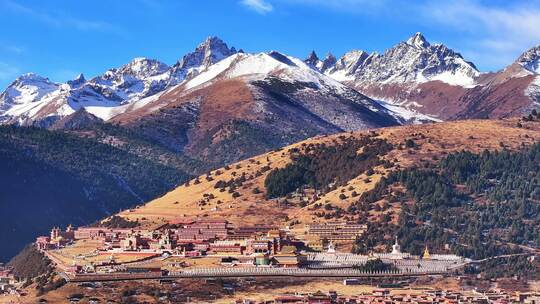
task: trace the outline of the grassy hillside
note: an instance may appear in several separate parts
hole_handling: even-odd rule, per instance
[[[420,253],[426,245],[438,252],[450,251],[477,258],[523,250],[518,245],[539,247],[538,237],[534,230],[539,221],[538,192],[538,157],[540,134],[540,122],[513,119],[496,121],[478,120],[386,128],[370,131],[317,137],[209,172],[138,208],[119,214],[127,219],[136,220],[143,225],[153,225],[177,218],[210,218],[223,217],[237,224],[264,223],[289,226],[293,229],[300,229],[307,223],[340,220],[344,219],[368,224],[369,233],[352,249],[362,252],[368,249],[388,250],[396,233],[401,237],[408,251]]]
[[[438,162],[450,153],[467,150],[477,154],[485,150],[495,151],[504,149],[515,150],[525,145],[531,145],[540,139],[540,124],[536,122],[523,122],[520,128],[515,120],[502,121],[480,120],[385,128],[372,131],[348,133],[316,137],[218,169],[210,171],[135,210],[120,214],[125,217],[151,223],[163,222],[178,217],[225,217],[234,222],[268,222],[291,223],[293,218],[301,223],[323,220],[331,213],[341,209],[346,211],[363,193],[374,188],[382,178],[390,173],[415,166],[421,167]],[[268,196],[265,182],[269,173],[285,168],[299,159],[318,151],[332,148],[336,151],[346,151],[348,146],[357,146],[359,155],[364,149],[363,144],[369,143],[368,138],[372,141],[383,141],[391,147],[369,155],[371,170],[358,166],[358,170],[349,170],[348,165],[357,163],[364,158],[351,159],[335,157],[324,162],[314,162],[324,166],[328,176],[319,180],[326,181],[334,176],[346,176],[347,180],[325,187],[315,186],[311,183],[305,183],[296,191],[278,197]],[[378,217],[382,212],[373,211],[369,214],[372,219]],[[323,213],[325,204],[330,204],[327,208],[334,211]],[[326,152],[319,154],[325,157],[334,153]]]
[[[58,131],[49,131],[41,129],[5,126],[0,128],[0,183],[3,189],[0,193],[0,214],[7,215],[0,223],[0,230],[5,232],[0,235],[0,241],[3,245],[0,249],[0,260],[4,260],[13,255],[36,236],[47,232],[53,225],[84,224],[91,222],[127,207],[149,200],[167,191],[188,178],[188,174],[165,161],[160,162],[147,155],[138,155],[110,144],[101,143],[94,139],[81,137]]]

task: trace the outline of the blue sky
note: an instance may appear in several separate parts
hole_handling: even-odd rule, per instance
[[[423,32],[431,43],[441,42],[462,53],[467,60],[471,60],[483,71],[497,70],[512,62],[521,52],[540,43],[540,1],[460,0],[451,1],[401,0],[180,0],[79,1],[62,0],[0,0],[0,88],[4,87],[21,73],[34,72],[58,81],[67,81],[82,72],[88,77],[97,75],[110,68],[125,64],[135,57],[150,57],[172,64],[210,35],[217,35],[231,45],[249,52],[277,50],[303,59],[313,48],[321,57],[329,51],[338,56],[352,49],[381,52],[418,31]]]

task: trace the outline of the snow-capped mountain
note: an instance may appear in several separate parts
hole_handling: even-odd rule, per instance
[[[531,72],[536,74],[540,74],[540,45],[537,45],[524,53],[516,60],[516,64],[517,63],[527,70]]]
[[[343,109],[339,114],[336,109],[342,107],[344,103],[327,103],[325,109],[324,105],[314,103],[307,95],[326,96],[327,101],[335,97],[351,102],[360,107],[364,107],[366,111],[380,112],[381,120],[392,120],[384,107],[343,84],[314,70],[301,60],[273,51],[268,53],[249,54],[243,53],[236,53],[217,63],[208,67],[204,72],[184,82],[166,94],[156,100],[147,102],[145,106],[139,109],[140,113],[148,108],[146,115],[160,107],[166,107],[170,105],[169,95],[175,95],[176,100],[179,96],[196,95],[196,92],[220,82],[235,80],[240,81],[251,87],[257,82],[260,86],[278,82],[284,86],[282,94],[295,93],[297,97],[295,101],[309,109],[317,112],[318,116],[345,130],[356,130],[373,126],[371,122],[363,121],[361,115],[355,118],[350,110]],[[121,120],[124,116],[120,115],[117,119]],[[304,97],[299,96],[304,93]]]
[[[111,108],[132,102],[159,92],[166,88],[170,80],[170,67],[163,63],[156,60],[144,58],[136,58],[129,63],[118,68],[114,68],[107,71],[102,75],[93,78],[86,82],[84,76],[80,76],[73,80],[68,82],[70,89],[69,93],[66,95],[65,113],[69,114],[81,108],[88,108],[88,112],[93,112],[97,115],[104,112],[101,108]],[[103,116],[103,120],[110,117]]]
[[[25,125],[36,125],[47,126],[64,117],[82,108],[99,117],[106,120],[129,109],[129,104],[159,93],[185,80],[195,76],[211,65],[237,52],[234,48],[228,48],[226,44],[217,37],[209,37],[192,52],[186,55],[171,67],[157,60],[145,58],[136,58],[121,67],[108,70],[104,74],[88,80],[81,74],[76,78],[64,84],[53,83],[46,78],[33,74],[23,75],[13,82],[0,96],[0,121],[4,123],[15,123]]]
[[[47,95],[59,89],[60,85],[52,82],[47,78],[31,73],[20,76],[11,84],[8,87],[0,96],[1,103],[0,104],[0,111],[5,111],[16,106],[23,106],[30,103],[35,102],[43,98]]]
[[[122,66],[108,70],[104,74],[88,79],[82,74],[67,83],[56,83],[35,74],[26,74],[16,79],[0,96],[0,123],[12,123],[26,125],[50,126],[61,119],[81,109],[106,121],[119,116],[138,117],[149,114],[166,105],[165,101],[170,100],[171,91],[180,96],[212,85],[217,81],[230,79],[255,81],[274,78],[287,83],[306,84],[305,91],[319,90],[318,94],[336,94],[341,96],[361,93],[359,100],[368,100],[370,110],[384,111],[402,123],[483,117],[503,117],[521,114],[538,105],[540,82],[535,75],[539,72],[540,46],[526,52],[514,63],[502,71],[495,73],[480,73],[475,66],[458,53],[442,44],[432,44],[419,32],[381,54],[355,50],[348,52],[338,59],[330,53],[322,60],[313,51],[304,61],[276,52],[249,54],[231,47],[217,37],[208,38],[171,66],[154,59],[136,58]],[[328,105],[316,105],[321,109]],[[332,123],[340,119],[331,119]]]
[[[504,117],[522,115],[537,105],[538,80],[533,81],[532,75],[537,73],[540,48],[533,48],[522,55],[516,62],[502,71],[494,73],[480,73],[474,64],[464,59],[462,55],[442,44],[432,44],[419,32],[404,41],[399,43],[382,54],[375,53],[369,54],[363,51],[351,51],[342,56],[332,67],[322,70],[319,65],[310,63],[317,62],[317,56],[313,53],[305,60],[310,66],[376,100],[390,109],[409,112],[405,116],[425,114],[432,118],[444,120],[450,119]]]
[[[525,90],[525,95],[529,97],[533,102],[529,108],[531,109],[540,107],[540,45],[538,45],[525,52],[514,62],[520,66],[532,75],[528,77],[533,79]],[[527,78],[527,76],[523,76],[521,77]]]
[[[229,48],[222,40],[216,37],[209,37],[196,48],[194,52],[187,54],[172,67],[171,72],[172,78],[171,83],[176,84],[187,78],[193,77],[210,66],[238,52],[234,47]]]
[[[320,71],[340,81],[358,83],[363,85],[373,83],[379,84],[398,83],[422,83],[437,80],[453,85],[468,86],[474,86],[476,78],[480,73],[472,63],[465,61],[461,55],[441,44],[431,45],[420,32],[406,40],[389,49],[382,55],[375,53],[369,55],[363,51],[351,51],[335,62],[332,66]],[[312,54],[306,61],[317,55]]]
[[[0,94],[0,123],[24,123],[26,117],[34,115],[42,108],[46,105],[54,103],[58,96],[69,90],[69,86],[55,83],[44,77],[31,73],[19,77],[7,87],[5,91]]]
[[[236,53],[210,66],[199,74],[160,94],[135,102],[133,111],[127,111],[112,118],[112,122],[135,129],[172,150],[185,152],[188,156],[203,156],[209,159],[227,157],[219,160],[225,163],[231,160],[250,156],[254,151],[259,152],[316,135],[395,125],[401,122],[396,116],[401,113],[391,111],[349,87],[317,71],[299,59],[273,51],[268,53]],[[221,152],[226,146],[228,153]]]

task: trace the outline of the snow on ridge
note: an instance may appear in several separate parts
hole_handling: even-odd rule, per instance
[[[525,90],[524,94],[529,97],[532,98],[535,103],[540,103],[540,75],[534,78],[534,79]]]
[[[519,56],[516,62],[520,65],[525,69],[531,72],[536,74],[540,74],[540,45],[538,45],[528,50]]]
[[[453,73],[449,71],[445,71],[435,76],[430,78],[429,81],[440,81],[450,85],[456,86],[460,86],[466,88],[472,88],[476,86],[477,85],[475,79],[461,73]]]
[[[242,53],[237,53],[211,66],[207,69],[184,84],[186,89],[191,89],[202,85],[211,82],[219,76],[228,79],[247,76],[252,76],[251,79],[264,78],[270,75],[279,75],[279,77],[294,81],[311,82],[320,86],[323,75],[313,70],[301,60],[290,56],[285,56],[293,65],[286,63],[275,58],[267,53],[258,53],[254,54]],[[342,84],[335,82],[334,85],[342,86]],[[334,82],[330,79],[326,80]]]
[[[442,122],[442,120],[432,116],[420,113],[413,109],[405,107],[397,103],[387,100],[377,99],[376,102],[386,109],[387,109],[389,114],[400,121],[404,123],[408,123],[419,124],[427,122]]]

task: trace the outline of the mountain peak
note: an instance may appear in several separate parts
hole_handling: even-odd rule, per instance
[[[516,61],[516,63],[517,63],[527,70],[534,73],[540,74],[540,45],[538,45],[528,50],[521,55],[520,55]]]
[[[144,57],[135,57],[132,61],[125,65],[119,68],[119,72],[123,74],[127,74],[135,76],[142,78],[160,74],[166,71],[169,67],[165,64],[157,60]]]
[[[328,52],[325,57],[325,60],[331,60],[329,61],[336,60],[336,57],[330,52]]]
[[[84,74],[80,73],[75,79],[67,81],[67,83],[73,90],[73,88],[77,88],[79,87],[86,82],[86,80]]]
[[[81,73],[73,80],[84,81],[85,81],[85,77],[83,73]]]
[[[322,73],[331,68],[336,64],[337,60],[335,56],[331,53],[329,51],[326,56],[321,65],[319,68]]]
[[[51,81],[47,78],[33,73],[27,73],[16,78],[0,95],[0,112],[10,105],[17,104],[27,104],[33,102],[58,89],[59,85]]]
[[[39,75],[34,73],[25,73],[16,78],[7,88],[20,88],[24,86],[34,86],[40,88],[55,88],[58,86],[48,78]]]
[[[16,81],[35,81],[46,82],[50,82],[50,80],[48,78],[44,77],[32,72],[28,73],[27,73],[20,75],[17,79],[16,77]]]
[[[419,48],[426,48],[430,46],[429,42],[426,39],[421,32],[417,32],[406,41],[407,44]]]
[[[315,51],[313,50],[312,50],[306,59],[307,60],[313,60],[318,61],[319,59],[319,58]]]
[[[316,66],[320,60],[319,59],[317,55],[313,49],[308,56],[304,61],[307,64],[313,67],[317,67]]]
[[[187,54],[175,65],[177,69],[186,69],[198,67],[203,66],[207,67],[238,52],[234,47],[229,48],[227,44],[222,40],[215,36],[211,36],[206,38],[203,42],[198,45],[196,49],[192,52]]]
[[[227,44],[220,38],[216,36],[208,36],[203,42],[198,45],[198,48],[210,48],[223,47],[223,46],[227,47]]]

